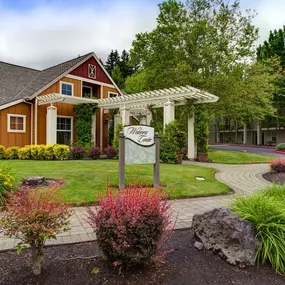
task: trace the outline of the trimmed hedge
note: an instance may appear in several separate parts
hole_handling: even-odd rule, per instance
[[[280,143],[276,145],[276,149],[279,150],[285,150],[285,143]]]

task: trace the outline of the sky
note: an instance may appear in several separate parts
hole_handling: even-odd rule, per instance
[[[163,0],[0,0],[0,60],[33,68],[42,69],[83,54],[93,51],[104,61],[112,48],[120,51],[124,49],[129,50],[136,34],[141,32],[150,31],[156,26],[156,18],[159,11],[157,4]],[[258,14],[253,23],[260,28],[260,38],[257,45],[267,39],[270,30],[279,28],[285,25],[285,0],[241,0],[242,9],[250,8],[255,10]]]

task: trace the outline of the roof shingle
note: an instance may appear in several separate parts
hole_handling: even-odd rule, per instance
[[[37,92],[39,90],[58,77],[86,58],[87,58],[93,53],[88,53],[88,54],[81,56],[51,67],[40,71],[24,67],[17,66],[5,63],[0,62],[0,106],[17,100],[26,98]]]

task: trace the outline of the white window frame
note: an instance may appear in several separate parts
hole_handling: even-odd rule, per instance
[[[72,93],[71,96],[74,96],[74,83],[66,82],[64,81],[60,81],[60,94],[68,96],[70,95],[62,94],[62,84],[64,84],[71,85],[72,89]]]
[[[96,67],[96,65],[90,64],[88,64],[88,78],[91,78],[96,79],[97,72]],[[90,70],[91,66],[92,68],[92,69],[95,71],[91,73],[90,71],[91,69]],[[94,72],[94,76],[93,74]]]
[[[108,91],[108,98],[116,98],[114,97],[110,97],[110,94],[116,94],[116,97],[120,94],[116,93],[118,92]]]
[[[7,126],[8,132],[13,133],[26,133],[26,115],[12,114],[7,114],[8,117],[7,122]],[[23,130],[14,130],[10,128],[10,123],[11,117],[16,117],[23,118]]]
[[[83,88],[89,88],[90,90],[90,100],[93,96],[93,88],[91,86],[83,85],[82,86],[82,97],[84,97]]]
[[[71,129],[70,131],[68,130],[59,130],[57,127],[57,123],[56,126],[56,141],[57,139],[57,132],[59,131],[64,132],[71,132],[71,138],[70,143],[73,143],[73,129],[74,129],[73,125],[74,117],[72,116],[63,116],[59,115],[59,116],[56,117],[59,118],[67,118],[71,119]]]

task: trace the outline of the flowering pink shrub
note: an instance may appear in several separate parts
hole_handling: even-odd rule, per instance
[[[91,147],[88,153],[88,157],[93,158],[91,159],[96,159],[100,158],[101,152],[101,151],[99,147]]]
[[[75,159],[83,159],[85,154],[85,150],[84,147],[78,146],[73,146],[75,147],[71,147],[70,152],[71,150],[72,158]]]
[[[167,198],[166,193],[158,189],[152,189],[149,187],[134,188],[130,187],[123,190],[117,191],[112,191],[108,188],[105,197],[99,197],[100,210],[94,210],[89,207],[87,208],[88,214],[88,221],[96,233],[99,245],[109,262],[128,268],[137,265],[148,265],[153,258],[163,255],[162,248],[170,237],[173,230],[173,225],[170,220],[171,210],[171,205]]]
[[[271,170],[275,171],[276,172],[285,172],[285,159],[281,159],[279,158],[277,159],[276,159],[272,161],[271,160],[270,166]]]
[[[117,152],[116,148],[112,147],[113,146],[108,146],[108,147],[104,149],[104,153],[106,154],[108,159],[112,159],[112,158],[116,157],[117,153]]]
[[[10,237],[16,237],[22,241],[17,245],[19,253],[26,245],[30,245],[32,256],[32,270],[35,275],[39,275],[41,273],[41,269],[44,257],[44,245],[47,239],[52,238],[56,238],[56,235],[63,231],[67,230],[66,226],[69,224],[68,219],[71,214],[69,207],[63,204],[61,198],[56,193],[56,189],[50,189],[43,191],[34,191],[28,190],[11,193],[6,209],[0,219],[0,225],[4,232],[4,234]]]

